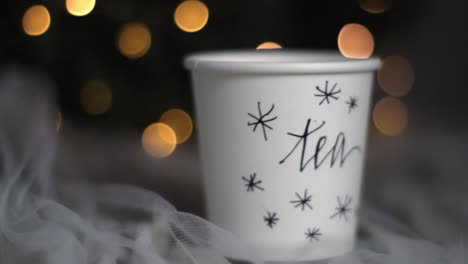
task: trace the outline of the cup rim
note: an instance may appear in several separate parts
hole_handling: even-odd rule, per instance
[[[193,53],[188,55],[184,58],[184,67],[192,71],[204,71],[213,72],[269,74],[303,74],[326,73],[365,72],[375,71],[381,64],[380,58],[375,57],[371,57],[367,59],[358,59],[346,58],[337,51],[323,50],[291,50],[280,49],[276,50],[225,50]]]

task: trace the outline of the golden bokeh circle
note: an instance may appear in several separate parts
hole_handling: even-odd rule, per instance
[[[44,34],[49,28],[51,23],[51,19],[50,14],[48,10],[45,6],[41,5],[34,5],[27,9],[23,16],[22,21],[22,26],[24,31],[27,35],[34,36],[38,36]]]
[[[151,46],[151,33],[149,29],[145,24],[138,22],[132,22],[126,24],[122,26],[118,33],[117,40],[117,46],[120,52],[125,56],[129,58],[135,59],[143,57],[149,50]]]
[[[161,122],[168,125],[172,128],[176,135],[177,140],[177,144],[180,144],[186,141],[191,136],[193,128],[193,123],[191,117],[184,111],[180,109],[171,109],[165,112],[164,112],[160,119],[160,123]]]
[[[176,135],[171,127],[163,123],[153,123],[146,128],[143,133],[142,138],[142,145],[145,152],[149,155],[156,158],[161,158],[169,156],[175,149],[177,141]]]
[[[209,16],[209,11],[206,5],[202,1],[194,0],[186,0],[179,4],[176,9],[174,13],[174,20],[176,25],[182,30],[186,32],[196,32],[200,30],[207,24]]]
[[[66,0],[66,8],[68,12],[72,15],[77,16],[84,16],[90,13],[94,9],[96,2],[96,0]]]
[[[396,136],[402,133],[402,131],[406,128],[408,120],[407,108],[404,103],[400,100],[396,98],[387,96],[381,99],[375,106],[373,110],[373,119],[375,127],[379,130],[382,134],[390,136]]]
[[[258,45],[256,49],[258,50],[267,49],[282,49],[282,46],[277,43],[273,42],[265,42]]]
[[[351,23],[344,26],[340,31],[338,35],[338,47],[343,56],[350,58],[360,59],[364,59],[368,58],[372,55],[374,48],[374,40],[372,35],[370,31],[364,26],[360,24],[356,23]]]
[[[403,96],[409,93],[413,86],[415,79],[414,70],[410,62],[405,58],[401,56],[397,55],[393,55],[385,58],[381,67],[378,72],[377,76],[377,80],[380,86],[384,91],[390,95],[395,96]]]
[[[379,14],[383,13],[387,11],[391,8],[392,2],[391,0],[359,0],[359,6],[364,10],[367,12],[374,14]]]
[[[100,81],[88,81],[83,87],[80,94],[81,104],[85,112],[92,115],[97,115],[102,114],[108,111],[112,104],[112,92],[108,85],[104,82]]]

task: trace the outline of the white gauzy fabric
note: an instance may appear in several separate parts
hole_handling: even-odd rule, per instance
[[[241,255],[255,261],[254,253],[231,234],[196,216],[179,212],[170,204],[155,193],[129,186],[117,185],[94,186],[68,182],[61,187],[53,182],[52,178],[55,156],[55,115],[51,102],[39,85],[41,81],[15,72],[8,72],[0,81],[0,139],[1,161],[0,192],[0,263],[71,264],[94,263],[98,264],[123,263],[135,264],[174,263],[228,263],[224,255]]]
[[[225,256],[239,256],[253,263],[261,263],[251,248],[228,232],[195,215],[180,212],[156,193],[129,185],[107,184],[88,184],[64,179],[56,180],[56,151],[55,110],[51,99],[41,86],[48,86],[46,82],[33,74],[10,71],[0,76],[0,260],[0,264],[26,263],[43,264],[149,264],[196,263],[205,264],[234,262]],[[393,207],[406,218],[405,224],[369,205],[361,209],[361,229],[360,240],[354,252],[326,261],[327,263],[366,264],[437,263],[458,264],[467,263],[465,238],[468,226],[467,196],[437,198],[423,185],[416,185],[402,180],[392,185],[387,185],[388,190],[375,192],[382,197],[386,196],[387,206]]]

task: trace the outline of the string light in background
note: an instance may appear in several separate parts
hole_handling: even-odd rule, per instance
[[[49,29],[51,21],[50,13],[46,7],[42,5],[34,5],[27,9],[23,16],[22,22],[22,26],[24,31],[27,35],[34,36],[38,36],[43,34]]]
[[[409,93],[413,86],[415,78],[413,68],[411,64],[407,59],[403,57],[398,55],[389,56],[384,59],[382,67],[378,70],[377,80],[380,86],[384,91],[390,95],[395,96],[403,96]]]
[[[193,128],[192,120],[188,114],[184,111],[180,109],[170,109],[161,115],[160,122],[161,122],[170,126],[173,130],[176,135],[177,143],[178,145],[184,142],[191,136]]]
[[[396,98],[390,97],[384,97],[376,104],[373,110],[373,120],[376,127],[382,134],[390,136],[394,136],[398,135],[406,128],[407,124],[407,109],[404,103],[400,100]]]
[[[108,111],[112,104],[112,94],[111,90],[107,84],[101,81],[90,81],[84,85],[81,91],[81,104],[85,112],[89,114],[94,115],[102,114]]]
[[[95,6],[96,0],[66,0],[66,8],[68,12],[72,15],[77,16],[84,16],[88,14],[93,10]]]
[[[265,42],[263,43],[259,45],[258,45],[256,49],[258,50],[265,49],[282,49],[282,46],[274,42]]]
[[[177,141],[175,132],[173,131],[171,127],[163,123],[153,123],[144,130],[142,137],[142,145],[145,152],[149,155],[156,158],[161,158],[169,156],[175,150]]]
[[[122,26],[118,33],[117,42],[117,46],[120,52],[125,56],[129,58],[135,59],[143,57],[149,50],[151,46],[151,34],[149,28],[145,24],[138,22],[132,22]]]
[[[207,24],[209,16],[209,11],[206,5],[202,1],[194,0],[186,0],[179,4],[174,13],[174,20],[177,26],[182,30],[186,32],[196,32],[200,30]]]
[[[379,14],[383,13],[387,11],[391,8],[392,2],[391,0],[359,0],[359,4],[361,8],[362,9],[370,13],[375,14]]]
[[[340,31],[338,35],[338,46],[341,53],[346,57],[350,58],[363,59],[368,58],[372,55],[374,48],[374,40],[372,35],[370,31],[364,26],[360,24],[356,23],[351,23],[344,26]]]

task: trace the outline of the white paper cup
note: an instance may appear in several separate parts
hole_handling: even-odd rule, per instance
[[[351,251],[355,240],[361,183],[365,155],[370,101],[374,72],[381,63],[375,58],[360,60],[348,59],[335,52],[265,51],[231,51],[194,54],[185,58],[185,66],[191,70],[202,162],[208,219],[214,223],[234,233],[252,245],[263,259],[270,261],[300,261],[327,258]]]

